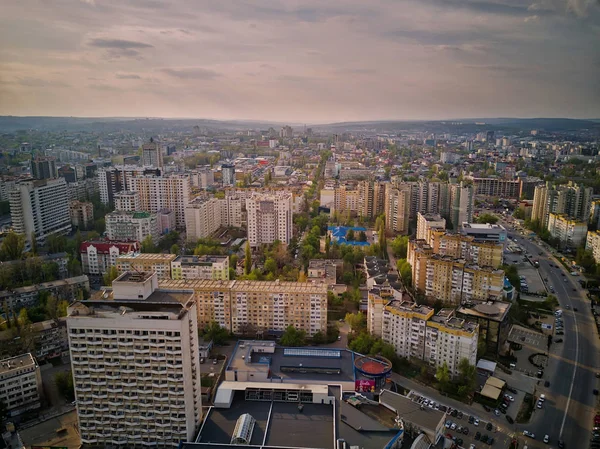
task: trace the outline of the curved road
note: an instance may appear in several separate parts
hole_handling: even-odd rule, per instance
[[[549,364],[545,371],[544,379],[550,382],[549,388],[545,388],[541,381],[537,393],[545,393],[547,398],[542,411],[536,409],[530,424],[521,427],[534,432],[538,443],[546,433],[550,436],[550,446],[554,447],[559,439],[564,440],[566,448],[588,449],[596,406],[597,397],[592,394],[599,383],[594,374],[600,370],[599,356],[600,342],[589,302],[575,277],[571,276],[567,271],[548,251],[507,227],[510,238],[516,238],[518,243],[540,263],[539,271],[542,277],[549,279],[545,284],[553,286],[563,312],[563,319],[565,331],[564,342],[551,344]],[[572,308],[578,308],[577,313]]]

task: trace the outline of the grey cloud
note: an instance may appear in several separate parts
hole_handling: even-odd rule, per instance
[[[53,80],[47,80],[38,78],[28,77],[22,77],[17,79],[16,83],[23,86],[30,87],[45,87],[60,88],[71,87],[66,83],[61,81]]]
[[[117,74],[116,77],[117,79],[136,80],[142,79],[139,75],[131,74]]]
[[[127,40],[115,39],[106,39],[99,38],[93,39],[88,43],[91,46],[100,48],[122,50],[127,50],[148,48],[152,48],[152,45],[141,42]]]
[[[177,69],[171,68],[165,68],[160,71],[170,76],[182,79],[209,80],[217,78],[223,75],[212,70],[197,67],[191,68],[181,68]]]

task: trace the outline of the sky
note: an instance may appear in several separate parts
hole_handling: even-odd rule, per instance
[[[103,0],[0,0],[0,115],[180,117],[195,118],[267,120],[296,123],[318,123],[355,120],[440,119],[479,117],[555,117],[600,118],[600,0]]]

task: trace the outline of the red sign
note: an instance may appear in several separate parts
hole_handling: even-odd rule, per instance
[[[355,391],[358,392],[369,392],[374,393],[375,391],[375,384],[376,386],[375,380],[367,379],[362,379],[360,380],[355,380]]]

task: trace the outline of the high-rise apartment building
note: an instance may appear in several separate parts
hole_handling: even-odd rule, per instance
[[[193,299],[193,292],[185,289],[177,291],[158,289],[156,274],[126,272],[113,282],[112,298],[108,300],[77,302],[69,306],[67,322],[80,434],[83,444],[103,446],[175,448],[182,442],[192,441],[200,425],[202,416],[201,401],[199,348],[196,305]]]
[[[419,212],[417,214],[417,224],[416,239],[428,240],[429,230],[433,228],[445,230],[446,226],[446,220],[438,214],[423,214]]]
[[[471,223],[473,221],[474,193],[472,185],[465,185],[462,181],[458,184],[449,184],[450,213],[449,218],[454,229],[458,229],[463,222]]]
[[[160,169],[148,167],[141,167],[133,165],[118,165],[120,166],[108,167],[100,169],[97,171],[98,187],[101,201],[105,204],[113,204],[115,194],[128,190],[132,190],[129,180],[133,177],[140,176],[160,176],[161,172]]]
[[[38,180],[58,178],[58,174],[56,164],[56,159],[53,157],[37,157],[31,160],[31,174],[33,178]]]
[[[106,237],[110,240],[116,240],[125,241],[132,240],[142,242],[149,236],[153,242],[158,242],[160,236],[160,232],[157,215],[147,212],[137,212],[115,211],[105,215],[106,233]]]
[[[178,257],[171,262],[171,275],[173,280],[188,279],[201,279],[224,280],[229,280],[229,256],[211,255],[196,256],[194,255],[183,255]]]
[[[134,191],[122,191],[113,195],[115,210],[118,211],[134,212],[141,211],[141,203],[139,193]]]
[[[159,280],[167,280],[171,279],[171,263],[177,256],[176,254],[154,253],[129,253],[121,255],[116,258],[116,265],[117,269],[121,274],[128,271],[147,272],[155,272]]]
[[[588,221],[592,202],[593,189],[577,185],[571,181],[566,185],[554,186],[549,182],[544,185],[535,186],[533,207],[532,214],[532,220],[537,220],[544,229],[548,229],[550,214],[566,215],[573,220],[580,221]]]
[[[90,202],[70,201],[69,208],[72,226],[82,230],[90,229],[93,223],[94,218],[93,213],[93,204]]]
[[[592,251],[593,256],[596,262],[596,263],[600,263],[600,231],[588,231],[586,239],[586,249]]]
[[[31,353],[26,353],[18,356],[0,360],[0,400],[5,406],[9,416],[16,416],[22,413],[41,407],[42,383],[40,367]]]
[[[142,165],[147,167],[163,168],[163,155],[162,150],[159,144],[152,137],[149,142],[142,145]]]
[[[286,245],[290,242],[292,235],[292,196],[291,192],[281,191],[268,194],[254,193],[251,197],[246,200],[248,239],[251,247],[255,248],[263,244],[270,244],[277,240]]]
[[[222,164],[221,168],[222,174],[222,182],[223,186],[236,186],[235,164]]]
[[[389,232],[393,232],[401,234],[408,234],[410,221],[410,193],[411,195],[410,189],[404,186],[397,188],[391,185],[387,185],[385,197],[385,204],[386,228]]]
[[[548,229],[551,236],[559,240],[561,247],[573,248],[577,248],[585,243],[588,230],[588,222],[576,220],[571,218],[565,214],[561,214],[549,213]]]
[[[168,209],[174,212],[175,216],[176,226],[179,229],[185,229],[185,212],[190,200],[191,188],[190,177],[186,174],[172,174],[163,176],[139,176],[133,177],[129,180],[130,190],[138,192],[140,198],[141,210],[150,212],[157,213],[163,209]]]
[[[235,334],[248,334],[258,332],[266,334],[273,332],[278,333],[284,331],[290,324],[311,336],[318,332],[327,332],[327,286],[308,283],[288,282],[201,280],[174,280],[172,281],[163,281],[159,284],[164,290],[179,289],[193,289],[198,313],[198,324],[203,327],[214,321]]]
[[[471,178],[473,182],[474,194],[477,195],[497,197],[505,199],[519,199],[519,196],[521,188],[521,180],[504,179],[495,177],[488,177],[484,178],[476,177]]]
[[[71,230],[71,221],[66,182],[64,178],[49,179],[21,182],[15,185],[13,190],[9,192],[10,209],[13,228],[16,233],[23,234],[29,242],[33,233],[38,242],[44,242],[49,235],[56,234],[68,234]]]
[[[221,200],[216,198],[197,198],[188,204],[185,210],[186,235],[188,240],[195,241],[201,238],[207,238],[221,227]]]

